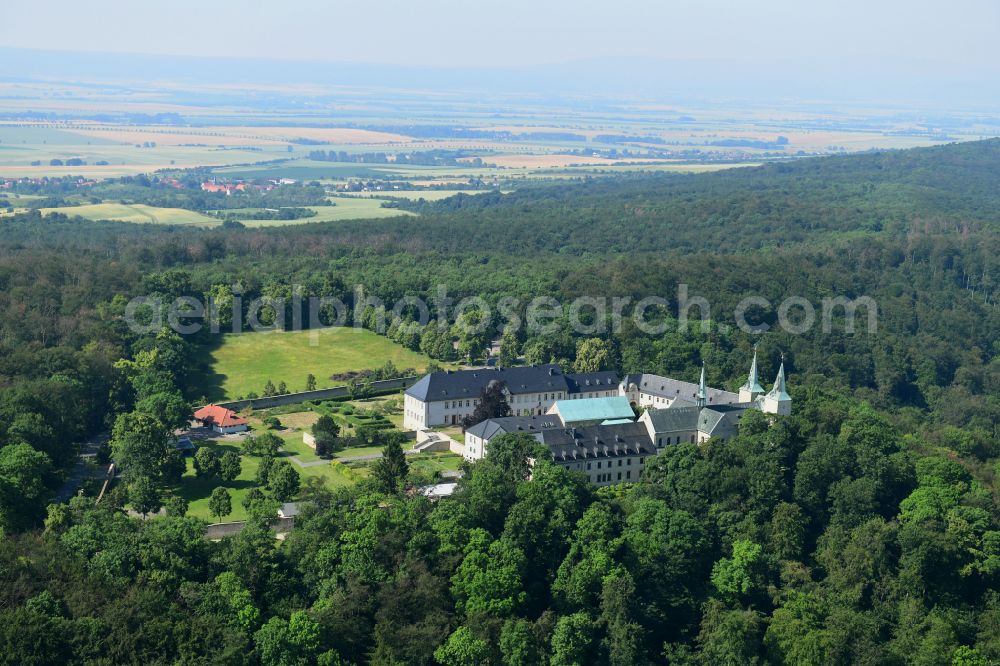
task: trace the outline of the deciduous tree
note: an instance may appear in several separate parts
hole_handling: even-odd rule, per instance
[[[219,519],[230,514],[232,511],[231,496],[229,490],[220,486],[212,490],[209,501],[209,510],[212,515]]]

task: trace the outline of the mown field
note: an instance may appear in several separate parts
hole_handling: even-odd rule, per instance
[[[93,220],[109,220],[138,223],[184,225],[210,227],[222,224],[219,220],[198,212],[177,208],[164,208],[138,204],[103,203],[57,208],[41,208],[43,214],[57,212],[72,216],[78,216]]]
[[[214,217],[195,211],[177,208],[165,208],[139,204],[103,203],[41,209],[43,214],[57,212],[70,216],[78,216],[93,220],[109,220],[134,223],[213,227],[221,225],[222,221]],[[316,216],[291,220],[240,220],[246,227],[271,227],[347,220],[415,216],[412,212],[382,207],[386,199],[351,197],[330,197],[331,206],[308,206],[318,214]],[[13,199],[9,201],[13,207],[26,203],[19,199]],[[239,209],[231,212],[238,214],[241,210],[248,212],[255,209]]]
[[[489,192],[493,190],[456,190],[393,190],[386,192],[370,192],[346,193],[337,198],[338,203],[341,198],[354,199],[399,199],[414,200],[437,201],[461,194],[474,195]]]
[[[261,394],[268,379],[276,385],[283,380],[291,392],[305,390],[307,376],[311,373],[316,377],[317,388],[327,388],[345,383],[331,379],[331,375],[377,368],[391,360],[398,368],[415,368],[418,372],[424,370],[430,361],[428,356],[410,350],[367,330],[343,327],[303,331],[253,332],[223,335],[221,345],[213,349],[203,349],[202,361],[207,371],[204,382],[206,399],[215,401],[238,398],[252,392]]]
[[[308,208],[317,212],[317,216],[291,220],[242,220],[243,224],[250,227],[286,226],[292,224],[302,224],[359,219],[374,219],[405,216],[414,216],[414,213],[391,208],[382,208],[385,199],[344,197],[329,197],[332,206],[308,206]]]

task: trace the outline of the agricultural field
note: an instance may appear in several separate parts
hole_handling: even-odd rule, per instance
[[[107,220],[133,223],[212,227],[220,226],[223,221],[209,215],[185,209],[156,207],[143,204],[110,203],[105,203],[40,209],[43,214],[56,212],[71,216],[78,216],[92,220]],[[240,220],[246,227],[271,227],[359,219],[372,219],[394,217],[413,217],[415,213],[381,206],[388,199],[345,197],[330,197],[331,206],[306,206],[317,212],[316,216],[290,220]],[[9,200],[16,213],[23,207],[27,199],[13,197]],[[258,209],[236,209],[224,212],[238,214],[241,210],[248,212]]]
[[[378,368],[390,360],[399,368],[413,368],[422,373],[431,360],[425,355],[412,351],[370,331],[351,327],[341,327],[302,331],[251,332],[223,335],[220,345],[212,349],[204,348],[201,360],[208,371],[203,383],[206,401],[217,401],[237,398],[252,392],[260,394],[269,379],[275,384],[284,381],[291,392],[304,390],[308,373],[316,376],[317,388],[326,388],[346,383],[331,379],[331,375]]]
[[[421,200],[428,201],[439,201],[459,194],[474,195],[491,192],[495,190],[466,190],[453,189],[449,190],[396,190],[372,192],[345,193],[338,196],[338,201],[343,198],[352,199],[401,199],[417,201]],[[503,193],[509,193],[510,190],[503,190]]]
[[[929,122],[911,111],[857,107],[845,118],[842,110],[821,105],[762,107],[620,103],[612,113],[573,104],[513,102],[501,118],[482,114],[480,100],[451,98],[432,103],[407,91],[312,87],[250,86],[236,94],[227,88],[191,91],[170,86],[155,92],[145,87],[15,83],[0,83],[0,106],[10,113],[47,113],[50,117],[0,121],[0,177],[78,176],[105,178],[174,169],[213,168],[218,175],[236,178],[290,178],[331,183],[360,178],[398,179],[425,184],[467,183],[470,177],[508,182],[521,178],[562,178],[644,170],[699,171],[768,159],[885,148],[906,148],[996,135],[996,124],[975,114]],[[433,166],[313,161],[308,158],[314,150],[343,151],[352,154],[460,151],[466,160],[478,155],[490,166]],[[246,104],[249,91],[276,101],[267,108]],[[70,167],[50,163],[75,158],[86,160],[86,165]],[[151,114],[169,114],[169,122],[143,120]],[[334,93],[339,101],[335,109],[324,102]],[[138,114],[140,118],[116,122],[123,114]],[[227,101],[206,106],[205,98]],[[301,103],[315,94],[317,102]]]
[[[103,203],[57,208],[44,208],[40,210],[44,214],[56,212],[71,216],[78,216],[93,220],[106,220],[150,224],[161,224],[208,227],[221,225],[221,221],[198,212],[177,208],[164,208],[138,204]]]
[[[7,191],[0,191],[0,202],[6,201],[6,207],[0,208],[0,218],[9,215],[25,212],[34,200],[41,198],[41,196],[20,194]]]
[[[286,226],[293,224],[302,224],[360,219],[372,219],[415,216],[415,213],[392,208],[382,208],[387,199],[363,198],[339,196],[329,198],[332,206],[305,206],[317,212],[316,216],[292,220],[242,220],[243,225],[250,227]]]
[[[70,175],[103,178],[152,172],[158,169],[221,165],[252,162],[288,156],[286,145],[273,142],[251,146],[245,137],[199,136],[184,136],[173,134],[162,128],[158,131],[145,131],[141,128],[125,127],[94,128],[100,126],[65,123],[28,125],[0,124],[0,177],[46,177]],[[67,160],[80,158],[87,163],[81,166],[52,165],[53,160]]]
[[[225,166],[304,156],[312,149],[312,145],[297,145],[296,141],[330,141],[341,148],[356,151],[367,144],[376,143],[383,149],[397,149],[409,139],[395,134],[346,128],[236,127],[210,127],[184,128],[63,122],[28,125],[0,122],[0,177],[48,177],[70,175],[105,178],[151,172],[162,169]],[[51,165],[52,160],[64,160],[80,158],[87,164],[80,166]]]
[[[522,155],[507,155],[491,156],[484,158],[484,162],[502,168],[533,169],[544,169],[589,166],[614,166],[620,163],[639,162],[658,162],[662,160],[638,159],[614,159],[601,157],[559,154],[526,154]]]

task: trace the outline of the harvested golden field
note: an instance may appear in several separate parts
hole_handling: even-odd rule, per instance
[[[161,146],[183,146],[194,145],[217,146],[254,146],[281,145],[298,140],[320,141],[333,144],[350,145],[369,145],[411,143],[413,139],[404,135],[349,128],[269,127],[246,127],[216,126],[179,128],[159,126],[145,126],[60,123],[51,125],[52,128],[87,137],[126,144],[153,142]]]
[[[287,142],[257,135],[254,128],[244,128],[238,132],[220,132],[214,128],[178,130],[167,128],[128,127],[88,128],[84,129],[65,128],[75,134],[129,144],[153,142],[160,146],[186,146],[197,145],[216,146],[220,145],[235,146],[279,145]]]
[[[292,139],[306,139],[316,141],[321,141],[333,144],[349,144],[360,145],[367,144],[408,143],[412,142],[413,138],[399,134],[350,128],[273,127],[261,127],[245,128],[237,127],[223,128],[215,128],[219,131],[236,134],[246,133],[251,130],[254,135],[287,142]]]
[[[508,132],[515,134],[548,133],[563,133],[583,135],[590,137],[604,133],[610,133],[610,130],[600,129],[590,129],[568,126],[536,125],[498,125],[480,128],[485,131]]]
[[[657,162],[662,160],[629,160],[559,154],[543,155],[504,155],[483,157],[483,161],[501,168],[555,168],[592,165],[609,165],[639,162]]]
[[[103,203],[99,204],[40,209],[43,214],[57,212],[71,216],[78,216],[93,220],[108,220],[137,223],[183,225],[209,227],[220,225],[219,220],[194,211],[176,208],[164,208],[138,204]]]

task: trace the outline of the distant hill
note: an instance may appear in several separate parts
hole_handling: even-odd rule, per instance
[[[996,187],[1000,166],[1000,139],[924,148],[816,158],[694,175],[651,175],[596,179],[582,183],[527,185],[508,195],[461,196],[430,203],[400,204],[424,215],[418,233],[391,220],[337,225],[337,233],[346,243],[366,245],[370,239],[426,249],[571,253],[578,254],[617,252],[738,252],[870,234],[904,235],[915,230],[966,233],[975,229],[996,229],[1000,218],[1000,188]]]

